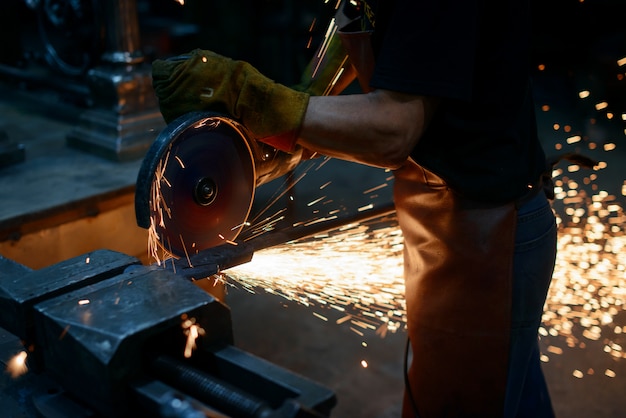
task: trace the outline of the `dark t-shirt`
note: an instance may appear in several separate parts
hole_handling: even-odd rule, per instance
[[[413,94],[440,97],[442,101],[428,128],[411,154],[416,162],[443,177],[454,190],[474,199],[493,202],[507,202],[523,196],[528,190],[528,185],[537,182],[545,166],[545,157],[537,136],[529,72],[530,13],[529,0],[379,0],[377,5],[372,1],[363,5],[374,26],[374,47],[376,55],[376,68],[370,83],[372,87]]]

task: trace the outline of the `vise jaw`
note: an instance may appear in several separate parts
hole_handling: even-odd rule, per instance
[[[150,416],[269,417],[312,417],[327,416],[337,400],[330,390],[234,347],[230,311],[228,307],[189,281],[157,266],[143,266],[134,257],[107,250],[99,250],[35,271],[0,257],[0,326],[20,339],[28,352],[29,374],[52,380],[62,388],[59,395],[63,401],[34,393],[32,402],[40,415],[47,416],[62,416],[70,398],[76,409],[94,412],[86,416],[122,417],[146,414]],[[195,327],[195,339],[190,343],[190,326]]]

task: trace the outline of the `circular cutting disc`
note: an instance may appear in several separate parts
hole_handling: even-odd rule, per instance
[[[242,132],[234,122],[222,117],[200,117],[182,129],[175,130],[169,141],[169,145],[160,158],[152,187],[151,214],[159,240],[165,249],[179,256],[185,256],[235,239],[243,227],[251,208],[255,187],[255,169],[252,151]]]

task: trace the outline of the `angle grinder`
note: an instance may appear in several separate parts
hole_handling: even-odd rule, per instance
[[[228,242],[234,241],[245,225],[254,199],[255,188],[292,171],[302,158],[302,148],[292,153],[285,153],[255,140],[245,127],[233,119],[221,114],[212,112],[192,112],[181,116],[166,126],[149,149],[141,165],[136,183],[135,206],[137,225],[152,231],[163,248],[176,256],[186,256]]]

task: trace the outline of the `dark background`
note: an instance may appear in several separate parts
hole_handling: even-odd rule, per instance
[[[333,11],[334,2],[316,0],[187,0],[184,6],[173,0],[138,0],[137,5],[141,37],[142,49],[148,61],[154,58],[183,53],[194,48],[210,49],[227,56],[249,61],[267,75],[285,84],[295,83],[322,38]],[[548,71],[572,77],[574,72],[594,72],[609,88],[615,85],[615,57],[626,56],[626,25],[623,20],[626,15],[626,2],[619,0],[533,0],[534,42],[532,65],[545,64]],[[83,0],[70,2],[54,0],[40,1],[40,7],[57,8],[59,16],[66,18],[62,24],[51,22],[26,5],[26,0],[3,0],[0,5],[0,63],[15,67],[27,72],[37,65],[45,65],[45,53],[40,34],[43,30],[48,40],[70,64],[79,65],[83,53],[95,64],[102,49],[102,23],[94,10],[98,2]],[[80,80],[80,74],[72,78]],[[68,8],[70,3],[76,6]]]

